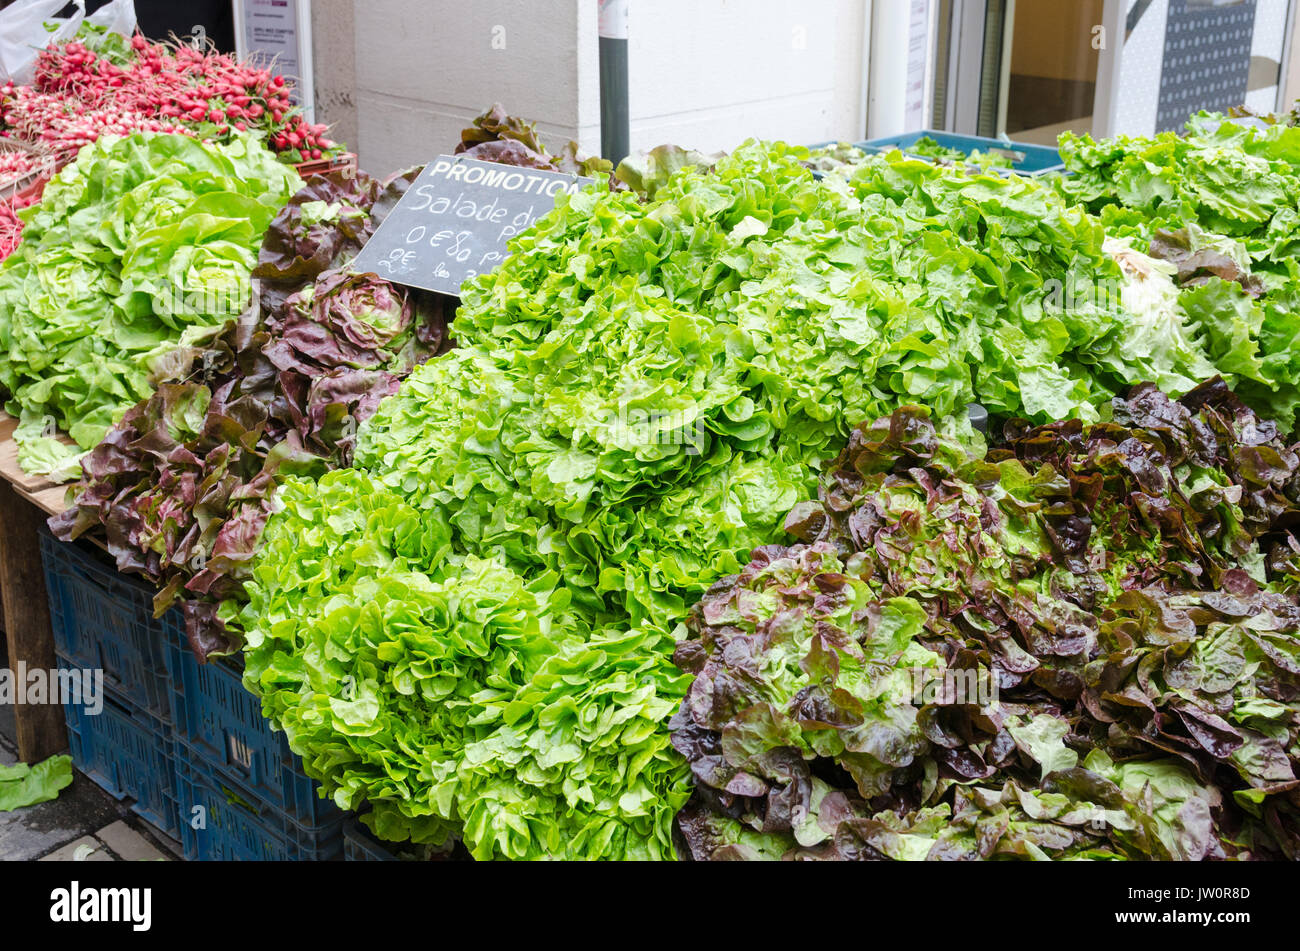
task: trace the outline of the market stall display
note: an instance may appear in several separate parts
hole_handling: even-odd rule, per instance
[[[290,200],[270,225],[254,273],[258,282],[257,307],[171,357],[178,365],[171,375],[185,382],[166,384],[130,410],[83,462],[83,480],[73,505],[51,527],[66,541],[100,528],[120,569],[140,573],[161,587],[154,605],[159,616],[180,596],[224,598],[237,591],[242,564],[250,557],[279,482],[288,474],[318,474],[346,459],[354,430],[417,362],[438,351],[446,339],[441,304],[436,299],[409,293],[376,279],[349,275],[346,266],[411,179],[408,173],[385,185],[363,174],[350,177],[335,173],[314,178]],[[221,646],[195,628],[194,640],[210,649]],[[192,602],[186,609],[198,619],[212,609]]]
[[[963,451],[982,451],[964,410],[978,401],[998,420],[1099,422],[1133,386],[1149,380],[1178,397],[1217,373],[1239,383],[1240,367],[1166,294],[1139,310],[1152,270],[1145,254],[1109,243],[1104,225],[1042,181],[984,175],[888,155],[817,182],[804,167],[808,152],[753,144],[710,167],[681,167],[645,198],[595,189],[574,197],[512,244],[514,253],[498,270],[467,285],[452,332],[461,348],[425,365],[362,427],[354,469],[286,483],[255,562],[241,621],[246,628],[246,682],[342,807],[372,806],[367,819],[382,838],[437,842],[458,834],[476,857],[670,857],[673,819],[689,792],[686,770],[670,749],[668,722],[691,680],[667,660],[690,607],[719,579],[742,570],[751,549],[773,541],[794,501],[807,496],[856,423],[917,402],[930,406],[937,434]],[[1246,328],[1241,345],[1289,361],[1289,341]],[[1255,405],[1276,412],[1291,400],[1296,381],[1283,379]]]
[[[99,538],[119,567],[156,585],[155,618],[181,604],[193,659],[169,641],[171,667],[195,673],[237,652],[245,685],[337,809],[359,811],[369,833],[426,857],[465,852],[475,858],[954,858],[1261,859],[1299,852],[1300,586],[1299,324],[1300,130],[1284,120],[1251,128],[1200,115],[1182,136],[1061,142],[1066,174],[1022,178],[996,152],[973,158],[925,138],[902,152],[748,142],[727,156],[662,147],[620,165],[545,146],[534,127],[494,105],[463,132],[458,155],[596,179],[512,240],[502,264],[462,285],[459,301],[355,271],[354,259],[420,171],[380,180],[354,170],[300,177],[291,165],[330,158],[338,148],[291,107],[283,81],[224,55],[85,29],[39,54],[33,86],[0,89],[0,131],[72,157],[30,209],[0,206],[0,376],[25,469],[80,481],[50,525],[59,539]],[[184,796],[221,808],[222,770],[187,744]]]
[[[142,575],[160,587],[154,606],[157,617],[181,600],[190,642],[200,656],[232,649],[215,609],[220,600],[240,595],[247,563],[259,541],[278,484],[288,475],[318,474],[351,462],[357,428],[416,366],[447,347],[445,299],[351,271],[350,263],[417,176],[416,168],[380,182],[363,173],[338,171],[313,177],[287,203],[267,229],[252,274],[255,306],[230,323],[193,338],[170,353],[168,376],[173,380],[130,409],[86,459],[74,502],[50,525],[59,538],[102,537],[121,570]],[[486,148],[509,132],[512,151],[496,159],[531,165],[548,160],[532,126],[494,106],[466,128],[460,148]]]

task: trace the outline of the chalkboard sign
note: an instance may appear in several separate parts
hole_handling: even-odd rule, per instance
[[[443,155],[427,165],[349,267],[359,272],[372,272],[395,283],[458,296],[461,283],[478,274],[493,270],[506,256],[506,243],[552,209],[559,194],[574,194],[594,180],[579,176]]]

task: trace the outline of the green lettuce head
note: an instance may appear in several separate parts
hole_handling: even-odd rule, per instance
[[[178,135],[139,133],[125,138],[106,136],[89,145],[47,185],[41,203],[25,210],[21,248],[0,265],[0,387],[7,391],[6,409],[27,423],[20,437],[20,452],[32,472],[69,474],[75,453],[51,454],[50,432],[68,432],[83,450],[95,446],[124,411],[152,392],[151,373],[163,352],[180,344],[188,328],[218,326],[245,309],[251,297],[251,274],[264,233],[278,210],[302,184],[295,172],[277,161],[256,137],[240,135],[219,146]],[[38,438],[43,441],[41,451],[28,451]]]

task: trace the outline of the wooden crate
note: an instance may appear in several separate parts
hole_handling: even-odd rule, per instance
[[[12,438],[18,421],[0,411],[0,599],[9,665],[16,670],[20,661],[28,669],[53,670],[58,668],[38,536],[47,518],[63,510],[67,487],[55,485],[43,477],[25,474],[17,465],[17,447]],[[16,703],[14,710],[20,759],[30,763],[38,762],[68,747],[62,707],[56,704],[30,705]]]
[[[326,174],[334,171],[345,170],[354,175],[358,172],[358,161],[355,153],[343,153],[333,158],[317,160],[301,163],[295,166],[296,171],[304,179],[316,174]]]
[[[40,166],[27,174],[18,177],[0,181],[0,198],[11,199],[22,197],[30,197],[38,199],[45,185],[65,162],[53,153],[42,147],[21,140],[0,136],[0,152],[9,151],[17,151],[29,153],[41,161]]]

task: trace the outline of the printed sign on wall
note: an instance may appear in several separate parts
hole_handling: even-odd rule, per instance
[[[309,123],[314,121],[311,15],[310,0],[234,0],[236,45],[239,57],[252,59],[261,64],[270,65],[294,85],[294,102],[303,108]]]

